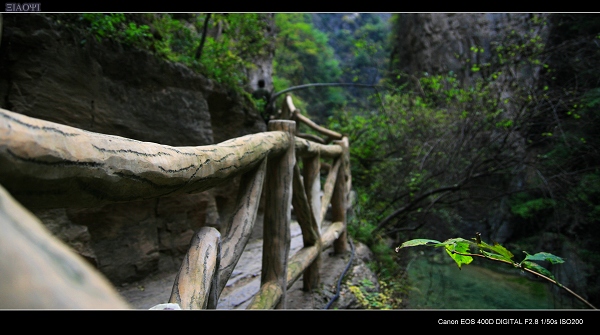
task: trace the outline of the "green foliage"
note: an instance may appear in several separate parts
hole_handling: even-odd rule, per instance
[[[324,83],[339,82],[341,71],[338,62],[334,56],[334,51],[328,44],[328,36],[314,27],[311,14],[296,13],[286,14],[275,14],[275,20],[278,31],[277,36],[277,48],[275,52],[274,69],[273,75],[275,91],[280,91],[289,87],[312,83]],[[342,104],[344,99],[340,88],[334,87],[319,87],[295,92],[295,100],[301,100],[296,107],[306,111],[316,122],[320,122],[322,117],[327,115],[331,109]]]
[[[364,236],[380,234],[398,238],[431,222],[438,224],[435,228],[459,232],[463,223],[460,215],[466,208],[470,215],[480,215],[469,220],[485,222],[496,210],[508,204],[515,220],[517,233],[536,234],[547,229],[571,229],[576,226],[580,235],[596,229],[600,211],[600,194],[597,190],[600,137],[598,133],[600,91],[595,86],[579,93],[574,86],[578,81],[566,76],[587,71],[583,66],[576,71],[565,73],[561,83],[551,78],[562,74],[552,59],[556,54],[573,53],[575,57],[582,57],[577,48],[549,46],[541,33],[546,21],[541,17],[532,15],[528,23],[531,28],[524,33],[508,32],[490,43],[489,48],[477,45],[459,58],[463,61],[463,72],[410,74],[396,73],[388,90],[372,97],[370,109],[364,110],[347,108],[330,116],[328,127],[349,136],[353,182],[362,209],[357,220],[376,227]],[[587,43],[582,39],[579,45],[587,45],[591,59],[597,59],[598,49],[592,44],[599,34],[596,30]],[[358,51],[355,55],[359,63],[365,60]],[[356,40],[355,46],[363,48],[366,44]],[[583,62],[590,67],[599,62]],[[541,81],[536,83],[537,73],[541,74]],[[570,59],[566,64],[580,64]]]
[[[554,200],[545,198],[531,198],[532,195],[522,192],[515,195],[511,198],[511,209],[512,213],[519,216],[523,218],[531,218],[539,214],[539,212],[544,210],[551,209],[556,206],[556,202]]]
[[[587,218],[590,222],[600,222],[600,172],[596,171],[596,172],[582,175],[577,185],[573,188],[569,194],[569,199],[584,207]]]
[[[456,186],[456,191],[473,176],[501,174],[508,167],[496,163],[506,157],[514,162],[516,140],[515,127],[523,122],[509,113],[507,103],[495,99],[491,84],[481,79],[471,86],[466,86],[458,80],[455,74],[419,77],[418,87],[421,95],[402,88],[373,97],[373,101],[381,101],[382,108],[376,112],[363,112],[351,110],[336,112],[330,119],[328,127],[349,136],[351,155],[353,184],[359,194],[369,194],[368,204],[364,206],[371,211],[370,218],[379,222],[394,212],[399,204],[408,204],[401,221],[408,223],[424,215],[429,203],[439,195],[446,196],[451,195],[442,191]],[[434,191],[431,197],[424,197],[425,193]]]
[[[114,39],[124,43],[144,48],[149,46],[152,35],[150,32],[150,27],[147,25],[139,25],[136,23],[127,20],[124,14],[120,13],[105,14],[99,13],[86,13],[81,15],[80,19],[89,23],[89,29],[98,41],[102,41],[102,39]]]
[[[546,252],[540,252],[532,255],[524,251],[526,256],[519,262],[513,260],[514,255],[504,247],[497,243],[491,245],[482,241],[479,232],[476,237],[471,240],[467,240],[462,238],[454,238],[441,242],[429,239],[417,239],[406,241],[394,250],[397,252],[404,248],[419,246],[443,247],[445,250],[457,264],[460,270],[462,265],[471,263],[474,257],[478,257],[493,261],[505,263],[523,271],[528,272],[544,279],[560,287],[591,308],[596,309],[593,305],[557,281],[552,272],[533,261],[544,261],[553,264],[561,264],[565,262],[562,258]]]
[[[533,255],[528,254],[530,253],[524,252],[527,256],[525,257],[524,261],[529,261],[534,260],[541,261],[545,261],[549,262],[553,264],[559,264],[564,263],[564,260],[561,258],[546,252],[540,252]]]
[[[554,277],[551,272],[533,261],[546,261],[552,264],[560,264],[565,262],[562,258],[546,252],[540,252],[532,255],[524,251],[526,255],[523,260],[519,262],[513,261],[514,255],[504,247],[497,243],[491,245],[484,242],[479,237],[468,240],[461,238],[454,238],[441,242],[435,240],[423,239],[417,239],[406,241],[394,250],[398,252],[403,248],[419,246],[424,246],[443,247],[448,254],[457,264],[460,269],[463,264],[470,264],[475,256],[483,257],[490,260],[503,262],[520,269],[527,269],[536,274],[541,275],[550,279],[557,285],[562,286]]]
[[[479,45],[463,58],[467,77],[460,72],[409,74],[398,73],[388,90],[372,97],[373,104],[366,110],[347,109],[337,112],[330,118],[328,127],[349,136],[353,182],[361,208],[356,220],[368,241],[374,241],[373,236],[401,238],[424,226],[432,231],[461,234],[465,210],[469,215],[469,221],[489,222],[490,217],[498,214],[497,209],[508,205],[510,215],[503,218],[515,222],[515,236],[534,236],[549,230],[570,236],[598,236],[600,213],[599,159],[600,135],[597,131],[600,113],[597,108],[600,95],[593,85],[589,90],[579,92],[574,86],[582,77],[575,80],[565,74],[560,82],[551,78],[562,75],[551,56],[554,50],[545,46],[538,29],[526,35],[507,34],[482,51]],[[535,259],[522,261],[521,266],[529,270],[545,273]],[[512,259],[499,251],[483,249],[489,258]],[[461,266],[471,261],[468,257],[447,250]],[[585,237],[587,248],[597,250],[597,243]],[[584,260],[593,262],[592,252],[587,252]],[[575,47],[559,51],[577,54]],[[535,83],[536,71],[540,71],[542,80]],[[582,68],[569,74],[582,73],[588,69]],[[479,71],[471,72],[474,63]],[[586,62],[590,68],[597,62]],[[589,52],[597,50],[590,45]]]
[[[254,66],[253,62],[256,57],[270,52],[272,40],[265,32],[269,29],[265,14],[250,13],[240,14],[213,13],[209,14],[129,14],[115,13],[110,14],[94,13],[80,15],[80,21],[87,24],[88,29],[98,41],[109,39],[155,52],[158,56],[170,61],[182,63],[218,82],[242,93],[247,83],[247,70]],[[207,34],[204,36],[204,24],[209,15]],[[204,37],[204,44],[201,44]]]
[[[389,41],[389,37],[390,25],[378,15],[362,13],[352,21],[356,25],[344,29],[340,29],[338,38],[343,41],[337,43],[346,45],[339,45],[338,52],[342,60],[346,60],[342,64],[343,73],[341,79],[344,82],[352,82],[366,84],[379,84],[388,68],[388,60],[390,52]],[[362,88],[348,88],[347,98],[349,107],[362,108],[370,108],[368,98],[372,91]]]
[[[198,15],[191,22],[178,20],[167,14],[160,15],[156,18],[155,27],[163,38],[157,43],[157,51],[166,58],[173,61],[182,62],[199,70],[217,81],[228,85],[234,88],[242,88],[247,82],[245,70],[254,66],[252,62],[254,57],[267,52],[270,40],[263,35],[267,28],[267,23],[261,14],[219,14],[213,13],[209,21],[209,31],[216,31],[216,36],[210,35],[206,36],[200,59],[196,59],[202,36],[202,27],[206,18],[206,14]]]
[[[349,285],[349,289],[357,298],[363,309],[373,309],[382,310],[397,309],[403,301],[397,294],[401,290],[401,286],[396,282],[389,284],[386,282],[380,282],[379,285],[380,286],[379,291],[375,290],[375,284],[367,279],[365,279],[357,285]]]

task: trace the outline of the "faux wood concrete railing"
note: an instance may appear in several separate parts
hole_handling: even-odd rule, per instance
[[[286,291],[304,272],[304,287],[309,290],[319,283],[318,267],[321,251],[332,243],[336,252],[345,252],[346,242],[345,224],[346,201],[350,187],[347,139],[343,138],[331,145],[323,145],[295,136],[296,122],[287,120],[270,121],[268,132],[244,136],[213,145],[194,147],[174,147],[96,133],[37,119],[0,109],[0,232],[0,308],[105,309],[126,309],[130,307],[100,273],[48,232],[40,221],[24,208],[76,208],[205,191],[241,175],[237,203],[226,233],[207,227],[201,228],[195,235],[175,281],[169,303],[176,303],[183,309],[215,309],[219,297],[242,253],[253,229],[264,182],[266,184],[261,287],[248,308],[255,309],[285,308]],[[289,258],[291,207],[292,203],[303,234],[304,248]],[[321,199],[319,178],[321,158],[333,159]],[[330,201],[332,206],[333,223],[320,235],[320,226]],[[296,158],[305,160],[301,173]]]

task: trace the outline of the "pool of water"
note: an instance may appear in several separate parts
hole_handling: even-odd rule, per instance
[[[408,309],[544,309],[583,308],[573,307],[572,302],[566,301],[553,292],[552,284],[532,279],[518,270],[504,268],[505,271],[496,271],[490,266],[484,267],[476,264],[477,260],[468,265],[463,265],[461,271],[457,266],[447,255],[441,253],[437,254],[426,254],[416,253],[411,258],[408,268],[408,281],[409,285],[408,304]],[[497,267],[507,267],[499,263]]]

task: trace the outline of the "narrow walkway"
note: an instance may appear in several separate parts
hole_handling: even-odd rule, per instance
[[[262,247],[263,241],[260,234],[253,234],[239,260],[226,286],[221,294],[217,308],[222,310],[241,309],[246,309],[252,298],[258,291],[260,287],[260,278],[262,262]],[[176,272],[152,276],[144,280],[119,289],[120,294],[136,309],[148,309],[159,304],[166,303],[170,297],[172,286],[176,276]],[[330,248],[322,254],[321,280],[324,285],[334,286],[349,261],[348,255],[329,256]],[[314,295],[302,291],[302,277],[287,291],[287,309],[322,309],[326,302],[322,301],[314,301]],[[292,220],[291,229],[291,237],[290,256],[296,253],[303,246],[301,230],[297,222]]]

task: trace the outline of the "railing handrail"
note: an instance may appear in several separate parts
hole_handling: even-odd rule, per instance
[[[108,203],[153,198],[167,195],[202,192],[242,174],[238,206],[229,224],[236,227],[223,236],[214,228],[203,227],[197,232],[174,285],[170,300],[186,309],[216,308],[218,298],[245,246],[255,221],[263,180],[270,188],[266,200],[294,202],[306,246],[288,260],[289,241],[283,241],[288,245],[269,246],[270,239],[265,237],[265,250],[276,248],[280,251],[265,251],[263,258],[263,276],[273,273],[272,278],[262,279],[260,291],[248,308],[264,308],[285,307],[285,291],[307,268],[312,275],[304,275],[305,286],[314,286],[318,281],[318,271],[313,271],[322,250],[333,243],[337,251],[345,250],[343,245],[335,246],[336,241],[345,241],[345,199],[349,190],[349,170],[347,164],[347,139],[333,145],[320,144],[295,136],[295,121],[272,121],[269,125],[271,131],[239,137],[214,145],[195,147],[175,147],[96,133],[37,119],[0,109],[0,184],[11,190],[12,196],[0,187],[1,224],[16,227],[13,235],[2,233],[7,238],[29,235],[28,231],[39,231],[37,243],[59,259],[67,259],[71,267],[84,274],[88,284],[82,287],[88,294],[78,293],[80,301],[52,307],[52,303],[43,308],[104,308],[108,305],[123,309],[128,307],[101,274],[77,258],[55,238],[42,228],[41,222],[11,198],[15,196],[24,206],[45,208],[95,206]],[[324,199],[333,199],[334,223],[320,236],[320,226],[328,200],[318,207],[320,200],[315,193],[319,178],[314,178],[320,169],[319,158],[335,158],[336,162],[327,179]],[[64,283],[59,291],[63,297],[72,297],[65,289],[73,284],[68,272],[60,276],[60,268],[46,262],[20,271],[32,271],[34,279],[52,272]],[[272,214],[268,205],[264,223],[277,234],[289,234],[289,213]],[[2,286],[0,297],[12,294],[12,298],[4,301],[28,301],[26,292],[11,292]],[[295,158],[301,157],[314,163],[305,164],[305,177],[303,183]],[[277,184],[275,175],[286,169],[290,175],[284,178],[290,185]],[[282,157],[288,157],[285,169],[270,166],[286,160]],[[0,263],[1,272],[9,271],[13,265]],[[102,291],[103,299],[99,299],[89,292]],[[290,196],[272,196],[279,189]],[[30,248],[22,240],[15,248]],[[13,211],[18,207],[18,214],[10,216],[7,206]],[[270,268],[268,264],[281,262],[278,268]],[[15,304],[28,309],[40,304],[31,306]],[[35,284],[31,289],[44,290]],[[268,215],[288,216],[272,218]],[[283,107],[295,109],[292,104]],[[312,171],[306,167],[312,164]]]
[[[109,203],[132,201],[176,194],[202,192],[251,169],[266,157],[281,154],[289,145],[289,138],[283,132],[267,132],[248,135],[223,142],[219,144],[195,147],[175,147],[148,142],[143,142],[117,136],[95,133],[68,126],[42,120],[0,109],[0,144],[4,155],[0,156],[0,175],[12,176],[3,182],[4,186],[19,191],[12,194],[24,204],[33,207],[43,206],[47,208],[97,206]]]

